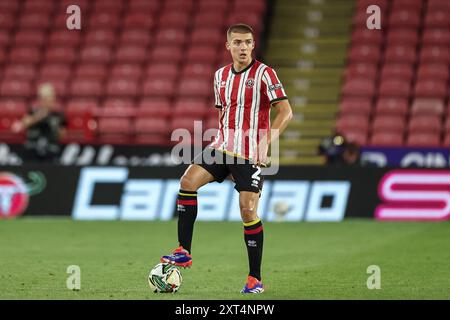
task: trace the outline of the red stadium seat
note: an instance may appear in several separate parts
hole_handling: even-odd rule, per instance
[[[9,57],[9,61],[13,63],[28,63],[35,64],[41,61],[41,52],[38,48],[34,47],[14,47],[10,52]]]
[[[370,143],[369,144],[374,146],[393,147],[399,147],[403,145],[403,134],[399,132],[384,132],[386,131],[378,132],[378,131],[373,133],[370,139]]]
[[[151,33],[145,30],[137,29],[124,29],[121,35],[120,40],[120,44],[123,45],[135,45],[146,46],[151,43],[150,42],[152,39]]]
[[[428,11],[425,17],[425,28],[448,28],[448,12],[443,11],[439,10],[434,10],[436,11]]]
[[[108,46],[108,47],[114,44],[116,39],[115,37],[115,33],[111,30],[105,30],[99,29],[101,30],[95,30],[89,31],[87,32],[85,37],[84,38],[84,45],[87,46]]]
[[[388,46],[385,52],[384,58],[385,62],[392,63],[407,63],[411,64],[415,62],[416,60],[416,51],[414,46],[394,45],[390,46]]]
[[[15,122],[20,119],[13,117],[1,117],[0,120],[0,141],[4,142],[5,143],[22,143],[24,139],[24,133],[15,133],[12,131],[12,127]]]
[[[205,45],[203,46],[193,46],[189,48],[187,53],[186,60],[187,58],[187,63],[198,63],[202,62],[207,63],[213,63],[216,61],[218,54],[215,46],[209,46]]]
[[[40,77],[47,78],[66,80],[70,77],[72,73],[70,67],[64,64],[45,64],[47,65],[43,65],[40,71]]]
[[[185,116],[179,117],[175,117],[171,120],[170,125],[169,127],[171,132],[178,129],[188,129],[191,134],[194,130],[194,126],[196,121],[200,121],[202,119],[191,118],[193,117],[189,117]]]
[[[411,92],[411,87],[410,82],[406,80],[390,79],[386,79],[381,82],[379,89],[379,95],[382,97],[409,97]]]
[[[439,134],[441,130],[441,117],[434,115],[418,115],[411,117],[408,126],[408,131],[411,133],[421,133],[426,132]]]
[[[171,116],[173,109],[169,99],[153,98],[145,98],[140,101],[137,112],[137,117],[162,117],[166,118]]]
[[[347,130],[343,134],[346,141],[349,142],[355,143],[359,145],[366,145],[368,140],[367,137],[367,132],[364,131],[350,130],[351,129]]]
[[[128,4],[128,9],[130,12],[134,12],[143,13],[151,15],[151,14],[156,12],[158,9],[160,5],[159,1],[138,0],[130,0]]]
[[[166,11],[172,11],[176,10],[185,11],[189,12],[193,7],[195,2],[194,0],[166,0],[164,1],[163,2],[163,10]]]
[[[419,99],[415,99],[412,105],[411,111],[413,116],[420,115],[435,115],[441,117],[444,113],[444,104],[443,100],[437,99],[431,99],[417,98]]]
[[[210,96],[211,92],[211,82],[203,79],[193,79],[187,78],[185,79],[181,79],[178,88],[177,92],[179,96],[187,97],[191,97],[206,98]]]
[[[153,49],[151,53],[151,59],[152,61],[156,61],[160,63],[177,63],[181,61],[183,57],[183,53],[181,48],[177,46],[158,46]]]
[[[19,30],[14,36],[14,45],[17,47],[40,47],[44,45],[45,43],[45,33],[41,30]]]
[[[339,110],[341,114],[360,114],[369,115],[371,112],[371,99],[369,98],[359,98],[347,97],[349,98],[344,98],[341,102],[339,106]]]
[[[382,44],[383,42],[383,35],[381,31],[377,30],[370,30],[366,28],[366,23],[367,15],[368,14],[364,13],[366,19],[364,21],[364,29],[359,28],[355,28],[352,34],[352,43],[356,45],[373,45],[378,46]]]
[[[443,63],[430,63],[428,64],[421,64],[418,69],[417,75],[417,79],[420,80],[427,79],[438,80],[445,82],[449,77],[449,71],[447,65]]]
[[[190,40],[189,42],[191,46],[203,45],[208,46],[217,47],[223,40],[224,34],[220,27],[215,29],[211,28],[207,29],[203,27],[201,28],[193,30],[190,36]]]
[[[122,63],[143,63],[146,59],[146,48],[142,46],[132,45],[134,46],[126,46],[118,48],[118,49],[115,56],[116,61]]]
[[[375,131],[383,131],[396,132],[403,133],[405,129],[406,125],[404,116],[399,115],[376,115],[372,122],[372,130]]]
[[[43,0],[26,0],[24,3],[24,9],[25,11],[36,12],[41,14],[46,13],[48,13],[54,10],[55,4],[53,1]]]
[[[183,117],[183,115],[190,117],[196,118],[200,119],[204,117],[207,107],[205,99],[178,99],[175,103],[173,112],[175,117]]]
[[[84,78],[88,79],[97,80],[101,81],[101,80],[105,79],[107,73],[107,69],[105,65],[101,64],[96,64],[88,63],[86,64],[78,64],[76,69],[75,72],[75,76],[80,78]]]
[[[439,134],[425,133],[412,133],[407,136],[407,138],[406,145],[410,147],[436,147],[440,146],[440,138]]]
[[[435,98],[444,99],[447,93],[447,86],[446,82],[440,80],[424,79],[417,81],[414,89],[414,93],[416,97],[430,97]]]
[[[225,23],[225,17],[223,13],[219,11],[206,11],[204,12],[197,12],[194,19],[194,28],[197,29],[203,28],[210,29],[223,29],[223,27]],[[221,37],[225,38],[225,36]]]
[[[148,32],[150,29],[154,27],[155,23],[154,19],[152,18],[152,14],[145,13],[145,12],[138,11],[134,11],[127,14],[124,19],[123,25],[125,29],[125,30],[130,29],[144,30]]]
[[[68,103],[65,111],[67,116],[70,117],[89,115],[91,116],[97,113],[98,104],[96,99],[71,99]]]
[[[450,10],[450,5],[448,1],[446,0],[429,0],[428,3],[428,9],[431,10]]]
[[[421,9],[423,5],[423,1],[421,0],[396,0],[392,3],[392,7],[391,10],[396,11],[402,11],[406,9],[404,8],[408,8],[408,10],[411,10],[420,12]]]
[[[182,70],[181,75],[182,78],[189,78],[187,77],[197,78],[195,77],[202,78],[211,79],[212,82],[212,80],[214,75],[214,71],[213,67],[209,64],[203,63],[188,63],[190,64],[185,64]]]
[[[170,133],[169,128],[170,122],[165,118],[159,117],[153,117],[149,118],[140,118],[136,119],[134,124],[135,132],[137,133],[144,134],[142,133],[149,134],[162,135],[166,136]]]
[[[132,128],[131,121],[126,118],[98,118],[98,126],[99,140],[101,143],[122,144],[129,144],[131,140]]]
[[[121,96],[126,97],[133,98],[137,95],[138,91],[138,85],[137,81],[129,79],[113,78],[111,78],[108,82],[106,88],[106,93],[110,96]]]
[[[142,72],[142,68],[139,64],[133,63],[125,63],[121,64],[115,64],[112,69],[110,75],[111,77],[128,78],[137,80],[141,78]]]
[[[387,79],[396,79],[403,80],[407,82],[409,82],[412,80],[414,72],[413,71],[413,66],[408,64],[404,64],[396,63],[394,64],[385,64],[382,69],[381,74],[381,81],[383,81]]]
[[[49,63],[59,63],[70,64],[74,62],[76,60],[77,56],[77,52],[74,47],[50,47],[45,53],[45,60]]]
[[[50,25],[51,20],[50,17],[50,13],[39,12],[35,11],[29,11],[31,12],[21,14],[18,26],[21,29],[28,29],[37,30],[41,29],[43,30],[47,29]]]
[[[172,97],[175,92],[175,85],[172,80],[164,79],[157,79],[151,78],[144,81],[142,88],[142,95],[150,97]]]
[[[182,11],[178,9],[178,11],[174,11],[173,9],[169,9],[169,10],[161,12],[159,16],[158,22],[159,26],[164,26],[164,28],[184,29],[188,27],[190,22],[191,16],[190,18],[189,11]]]
[[[5,79],[1,82],[0,87],[0,96],[2,96],[2,98],[8,97],[12,97],[23,98],[29,96],[34,93],[32,91],[31,85],[28,81],[24,80],[11,80]]]
[[[381,115],[397,115],[404,116],[407,114],[408,110],[408,99],[406,98],[379,98],[375,106],[376,114]]]
[[[394,28],[402,27],[403,28],[418,28],[421,22],[420,11],[409,8],[404,7],[400,7],[400,10],[393,10],[389,18],[389,27]]]
[[[338,118],[336,125],[337,131],[340,132],[344,132],[349,129],[351,129],[357,131],[362,131],[367,132],[368,130],[369,124],[368,117],[364,115],[346,115]]]
[[[381,55],[380,49],[378,46],[370,45],[356,45],[351,48],[349,56],[350,61],[355,62],[377,63],[380,59]]]
[[[348,81],[349,80],[354,77],[362,77],[375,78],[378,72],[377,67],[375,64],[367,63],[350,63],[346,68],[345,73],[345,77]]]
[[[103,86],[101,81],[83,78],[79,78],[74,80],[71,85],[70,89],[70,93],[72,97],[99,97],[103,95]]]
[[[393,29],[388,32],[387,37],[387,42],[389,46],[392,45],[404,45],[413,47],[417,45],[419,40],[419,38],[417,30],[413,29]]]
[[[344,96],[359,96],[372,97],[375,93],[375,86],[374,81],[363,77],[361,78],[353,78],[346,81],[343,86],[342,92]]]
[[[81,56],[81,61],[84,63],[94,63],[92,64],[101,63],[105,64],[107,63],[111,60],[112,56],[112,54],[111,50],[109,46],[101,46],[94,45],[90,46],[87,46],[81,49],[80,58]]]
[[[169,79],[174,81],[177,76],[179,71],[179,68],[177,64],[169,63],[160,63],[156,62],[151,64],[147,67],[146,74],[147,77],[150,78]]]
[[[447,27],[447,29],[443,28],[444,29],[425,29],[422,38],[423,45],[431,45],[446,46],[448,47],[450,43],[450,31]]]
[[[10,64],[5,67],[4,72],[4,77],[5,79],[26,80],[30,80],[34,79],[36,75],[36,71],[34,65],[26,64]]]
[[[163,28],[158,30],[155,35],[156,45],[175,45],[179,46],[184,44],[187,39],[187,37],[186,33],[184,29],[167,29]]]
[[[385,11],[386,10],[388,6],[389,0],[360,0],[356,2],[357,8],[358,9],[363,9],[364,11],[365,12],[368,6],[369,7],[371,5],[378,5],[376,6],[380,7],[381,11]]]
[[[27,106],[24,99],[16,99],[2,100],[4,99],[0,100],[0,118],[5,117],[20,118],[27,113]]]
[[[120,12],[113,12],[109,11],[111,12],[99,12],[91,16],[88,21],[88,27],[90,27],[90,30],[99,29],[103,29],[108,30],[115,29],[119,26],[120,22]]]
[[[213,11],[222,12],[226,12],[230,7],[231,2],[227,1],[213,0],[199,0],[198,6],[197,10],[201,12],[203,11],[207,11],[211,12]]]
[[[69,32],[66,30],[56,30],[51,33],[49,37],[48,44],[50,46],[71,46],[73,47],[79,45],[81,38],[81,37],[79,32]]]
[[[124,4],[125,3],[121,0],[97,0],[94,4],[94,11],[96,12],[113,11],[111,12],[119,11],[123,10]]]
[[[421,63],[429,62],[444,63],[449,63],[450,61],[450,50],[448,47],[442,46],[424,46],[421,51],[420,54],[420,59]]]
[[[0,13],[4,13],[10,15],[14,14],[18,10],[19,6],[20,3],[16,1],[12,0],[8,1],[1,1],[0,4]]]
[[[143,145],[147,145],[166,146],[168,143],[169,139],[167,135],[153,134],[141,134],[137,133],[134,140],[133,140],[135,144]]]

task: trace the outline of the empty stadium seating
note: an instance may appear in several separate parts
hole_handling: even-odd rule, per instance
[[[364,1],[360,0],[357,4],[353,19],[352,41],[348,52],[345,78],[341,91],[341,99],[336,128],[342,131],[349,140],[366,141],[365,144],[383,146],[449,146],[450,140],[448,136],[448,111],[445,106],[449,103],[450,25],[448,18],[450,11],[450,2],[438,0],[423,1],[383,0]],[[364,14],[368,4],[380,5],[382,26],[382,30],[367,30]],[[358,117],[363,125],[356,126],[363,137],[353,134],[356,128],[352,122],[346,127],[347,119]],[[366,121],[370,124],[364,129]]]
[[[23,135],[15,134],[10,131],[11,124],[24,113],[36,98],[36,88],[40,83],[49,82],[55,85],[61,108],[68,118],[68,135],[65,141],[96,142],[170,144],[170,131],[180,125],[192,129],[193,120],[208,120],[212,112],[217,121],[217,113],[212,103],[213,93],[212,80],[214,71],[225,62],[231,61],[224,47],[227,25],[232,22],[244,22],[254,26],[258,38],[263,30],[263,18],[267,10],[266,0],[238,1],[196,0],[0,0],[0,141],[22,141]],[[68,30],[66,26],[68,5],[78,5],[81,9],[82,30]]]

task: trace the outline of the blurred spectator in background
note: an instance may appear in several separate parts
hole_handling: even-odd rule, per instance
[[[360,149],[359,145],[353,142],[347,142],[343,136],[339,134],[336,134],[332,136],[325,138],[321,143],[319,147],[319,153],[326,157],[326,164],[332,165],[347,166],[356,166],[360,165]]]
[[[36,105],[32,106],[31,110],[19,121],[14,124],[13,129],[15,132],[26,131],[26,140],[25,144],[26,154],[24,160],[28,162],[44,162],[55,163],[60,152],[60,146],[59,141],[64,136],[65,132],[66,121],[63,114],[57,111],[56,97],[54,87],[50,84],[45,83],[38,88],[38,100]]]

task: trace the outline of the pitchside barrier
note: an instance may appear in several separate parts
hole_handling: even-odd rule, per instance
[[[265,177],[263,190],[259,203],[259,215],[266,221],[339,221],[351,217],[362,217],[383,220],[448,220],[450,215],[450,170],[432,169],[398,169],[367,167],[312,167],[286,166],[280,168],[277,175]],[[0,167],[0,218],[8,218],[20,216],[69,216],[77,220],[170,220],[176,217],[175,202],[179,186],[179,179],[188,165],[152,167],[86,166],[82,167],[66,166],[25,165]],[[198,220],[221,221],[240,221],[238,195],[231,180],[220,183],[211,183],[198,190],[199,204]]]

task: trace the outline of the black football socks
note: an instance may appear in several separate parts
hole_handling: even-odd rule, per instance
[[[177,199],[178,224],[178,240],[180,245],[190,253],[191,251],[191,245],[193,233],[194,225],[197,215],[197,192],[189,191],[185,191],[180,189]]]
[[[258,217],[258,219],[244,224],[244,237],[247,248],[249,262],[249,266],[250,270],[249,275],[258,279],[261,280],[261,266],[263,247],[263,226],[261,221]]]

